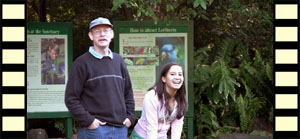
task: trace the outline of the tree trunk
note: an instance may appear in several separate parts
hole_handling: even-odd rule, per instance
[[[125,19],[128,20],[132,20],[133,19],[133,15],[131,11],[132,10],[128,8],[123,4],[121,5],[124,12]]]
[[[36,4],[35,0],[31,1],[30,3],[36,13],[39,15],[38,12],[39,14],[38,7],[36,5]]]
[[[42,22],[46,22],[46,0],[39,0],[39,14],[38,12],[39,17],[39,21]]]

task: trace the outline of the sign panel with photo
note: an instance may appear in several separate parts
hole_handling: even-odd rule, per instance
[[[66,112],[68,111],[64,103],[64,97],[65,87],[68,79],[69,57],[68,51],[70,43],[70,33],[69,28],[71,25],[66,23],[65,22],[66,26],[62,26],[56,25],[58,23],[29,23],[27,31],[27,112]]]
[[[129,22],[125,21],[115,22],[114,30],[118,33],[116,33],[114,45],[115,45],[115,52],[119,53],[123,57],[128,69],[129,74],[131,79],[133,88],[135,103],[135,109],[141,112],[144,96],[148,89],[154,85],[156,81],[159,76],[161,70],[165,64],[171,62],[175,62],[181,65],[184,69],[185,74],[188,75],[188,66],[189,38],[188,40],[189,32],[189,23],[185,22],[185,24],[170,25],[164,24],[156,25],[150,22]],[[187,89],[188,91],[188,82],[185,82]],[[188,81],[188,76],[185,76],[185,80]]]

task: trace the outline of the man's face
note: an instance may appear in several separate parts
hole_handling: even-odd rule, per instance
[[[105,48],[109,47],[109,45],[111,41],[114,36],[114,32],[113,32],[112,28],[107,25],[100,25],[93,27],[91,31],[90,33],[89,31],[89,36],[91,40],[92,40],[95,47],[102,48],[102,49]]]

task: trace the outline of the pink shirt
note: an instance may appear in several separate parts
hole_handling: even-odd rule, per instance
[[[183,125],[183,116],[180,120],[176,118],[177,112],[177,104],[175,100],[175,102],[174,109],[170,116],[165,116],[165,107],[162,107],[154,90],[150,90],[150,91],[146,93],[143,103],[143,108],[141,117],[136,125],[134,129],[141,137],[148,139],[167,139],[167,132],[171,126],[171,139],[180,139]]]

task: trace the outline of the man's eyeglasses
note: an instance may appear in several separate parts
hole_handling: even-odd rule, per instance
[[[101,31],[104,35],[106,35],[112,30],[109,28],[105,29],[99,30],[95,30],[94,29],[93,34],[99,36],[101,35]]]

